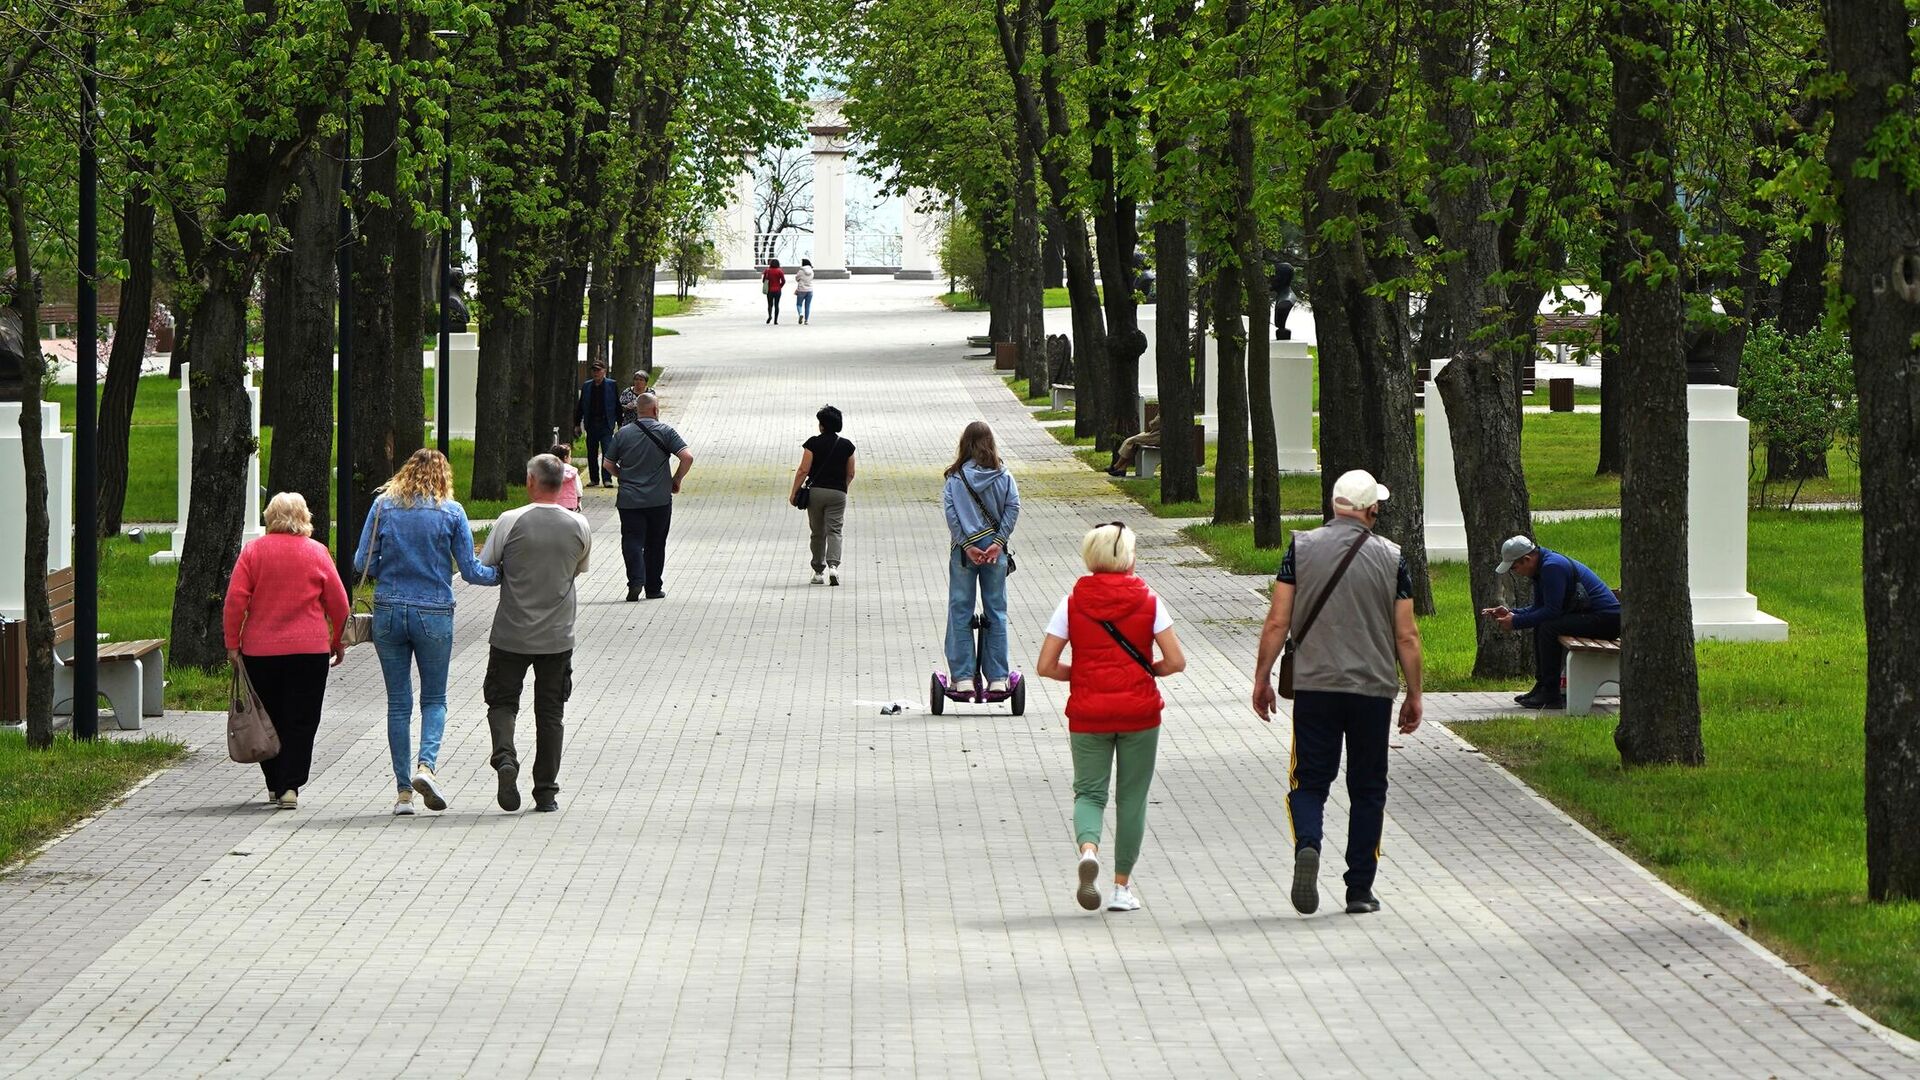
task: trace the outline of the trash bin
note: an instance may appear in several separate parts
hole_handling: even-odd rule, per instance
[[[1550,411],[1570,413],[1574,411],[1574,380],[1569,377],[1555,377],[1549,379],[1550,403]]]
[[[995,369],[1003,371],[1019,371],[1020,345],[1016,342],[995,342],[994,347]]]

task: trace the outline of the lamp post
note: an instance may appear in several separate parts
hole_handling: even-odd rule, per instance
[[[96,43],[90,32],[84,42],[81,81],[82,111],[79,138],[78,320],[74,497],[75,518],[73,562],[75,587],[72,731],[75,740],[93,740],[98,734],[98,672],[97,367],[97,152],[95,144],[97,117]]]
[[[443,456],[450,454],[450,406],[451,402],[450,327],[451,279],[455,238],[452,186],[452,97],[450,80],[443,119],[443,154],[442,183],[443,205],[442,256],[438,288],[439,336],[436,382],[436,423],[438,449]],[[460,31],[436,30],[431,33],[450,46],[464,36]]]

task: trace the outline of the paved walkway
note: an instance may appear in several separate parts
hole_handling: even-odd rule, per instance
[[[1915,1045],[1881,1032],[1542,803],[1437,723],[1396,743],[1380,915],[1297,917],[1287,903],[1286,728],[1257,723],[1243,704],[1260,604],[1256,582],[1224,574],[1066,454],[958,343],[979,320],[930,312],[922,287],[824,283],[812,327],[762,327],[747,287],[661,344],[667,411],[700,456],[675,520],[665,602],[625,605],[607,497],[596,491],[597,565],[585,583],[561,813],[505,815],[494,809],[479,688],[492,594],[462,587],[444,775],[454,806],[444,816],[392,819],[376,658],[358,649],[332,683],[317,775],[294,814],[262,809],[256,772],[224,762],[218,717],[172,717],[159,726],[199,745],[195,754],[0,884],[12,931],[0,945],[0,1074],[28,1076],[970,1076],[1646,1076],[1910,1076],[1920,1071]],[[965,419],[994,421],[1026,494],[1012,591],[1017,663],[1030,669],[1043,619],[1074,576],[1086,525],[1123,517],[1142,532],[1142,571],[1177,612],[1192,667],[1174,680],[1135,915],[1084,914],[1073,901],[1068,759],[1057,688],[1035,684],[1025,718],[879,714],[879,701],[921,698],[939,646],[944,589],[937,476]],[[802,517],[780,501],[814,408],[828,399],[846,410],[862,463],[850,517],[845,588],[808,586]],[[1344,843],[1338,809],[1330,814],[1330,850]]]

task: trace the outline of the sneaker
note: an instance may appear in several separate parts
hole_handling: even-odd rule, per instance
[[[413,791],[406,790],[398,792],[392,812],[394,816],[413,816],[416,812],[413,802]]]
[[[1357,895],[1349,893],[1345,909],[1348,914],[1357,914],[1374,913],[1381,910],[1381,903],[1370,891]]]
[[[545,813],[557,812],[560,808],[556,798],[550,796],[546,798],[537,800],[535,804],[535,811]]]
[[[640,599],[640,590],[635,588],[629,588],[624,601],[629,603],[636,602]]]
[[[1291,897],[1292,904],[1301,914],[1312,914],[1317,910],[1319,903],[1317,887],[1317,876],[1320,859],[1320,850],[1310,847],[1297,849]]]
[[[991,694],[1006,694],[1009,690],[1009,680],[1005,678],[991,680],[988,684],[987,692]]]
[[[827,571],[828,585],[838,587],[841,583],[839,566],[837,564],[828,566]]]
[[[297,789],[289,789],[281,794],[276,804],[279,809],[292,810],[297,808]]]
[[[1539,690],[1533,690],[1514,698],[1515,703],[1523,708],[1532,709],[1537,708],[1545,696]]]
[[[1114,890],[1107,904],[1107,910],[1111,912],[1127,912],[1140,910],[1141,903],[1131,890],[1130,885],[1117,885]]]
[[[517,811],[521,805],[521,798],[517,788],[517,777],[518,767],[517,762],[509,760],[497,767],[497,802],[501,809],[508,812]]]
[[[820,572],[816,571],[811,578],[810,584],[815,585],[822,585],[826,583],[824,575]]]
[[[447,809],[447,802],[434,774],[432,767],[423,763],[418,765],[412,783],[413,790],[419,793],[428,809],[438,812]]]
[[[1078,865],[1078,886],[1075,896],[1082,909],[1092,911],[1099,909],[1101,900],[1097,884],[1100,868],[1097,852],[1087,851],[1082,853]]]

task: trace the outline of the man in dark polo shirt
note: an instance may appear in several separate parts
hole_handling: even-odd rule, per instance
[[[1413,610],[1411,579],[1399,546],[1371,532],[1389,490],[1362,469],[1342,474],[1333,487],[1334,518],[1321,528],[1295,533],[1284,555],[1260,641],[1252,698],[1255,713],[1269,722],[1278,702],[1271,675],[1284,645],[1294,653],[1293,762],[1287,806],[1297,852],[1291,899],[1297,911],[1307,915],[1318,909],[1318,875],[1324,806],[1345,745],[1350,812],[1346,858],[1346,912],[1358,915],[1381,909],[1373,892],[1387,791],[1388,752],[1393,700],[1404,672],[1408,691],[1399,711],[1399,731],[1410,735],[1422,720],[1421,645]]]

